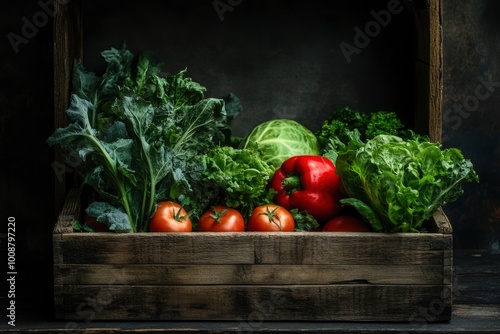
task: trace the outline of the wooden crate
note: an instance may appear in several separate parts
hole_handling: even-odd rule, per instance
[[[265,320],[344,321],[387,321],[420,322],[447,321],[451,318],[452,228],[444,213],[440,209],[428,223],[429,234],[336,233],[307,232],[299,233],[234,233],[220,234],[204,233],[176,234],[147,233],[125,234],[99,233],[75,233],[72,228],[74,220],[81,216],[81,200],[77,182],[71,177],[56,181],[56,209],[61,212],[53,233],[55,306],[57,320],[234,320],[246,323]],[[430,135],[432,141],[441,141],[442,60],[441,39],[441,0],[406,1],[413,6],[417,47],[414,55],[415,93],[411,118],[416,130]],[[82,17],[81,0],[56,0],[55,5],[54,30],[55,84],[55,128],[65,126],[70,91],[73,60],[83,56]],[[62,153],[56,149],[56,160],[64,161]]]
[[[230,320],[253,321],[277,320],[338,321],[448,321],[451,316],[452,232],[450,224],[442,211],[436,212],[428,225],[429,233],[415,234],[298,232],[282,233],[251,232],[239,233],[144,233],[126,234],[104,233],[75,233],[72,228],[74,220],[80,218],[80,192],[74,188],[70,193],[55,228],[53,238],[56,317],[67,320]]]

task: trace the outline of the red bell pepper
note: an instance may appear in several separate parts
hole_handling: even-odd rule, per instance
[[[287,159],[275,173],[271,179],[269,184],[277,193],[274,199],[276,204],[280,205],[289,210],[297,208],[300,211],[305,211],[312,216],[319,222],[325,222],[336,216],[340,213],[341,205],[339,200],[343,197],[341,180],[335,171],[335,167],[332,161],[325,157],[312,155],[298,155]]]

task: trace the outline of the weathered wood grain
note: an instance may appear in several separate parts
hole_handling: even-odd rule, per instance
[[[116,319],[139,320],[219,320],[252,319],[257,321],[274,320],[290,320],[341,321],[345,320],[368,321],[409,321],[416,320],[422,312],[433,321],[444,321],[450,318],[451,304],[442,298],[444,288],[440,285],[384,285],[348,284],[346,285],[330,285],[234,286],[123,286],[104,285],[100,286],[70,285],[64,287],[65,297],[64,312],[67,320],[92,318],[94,320]]]
[[[83,50],[81,0],[75,0],[67,1],[56,0],[54,3],[54,30],[53,32],[54,40],[54,129],[67,126],[66,111],[69,105],[70,94],[72,89],[71,85],[74,60],[83,58]],[[62,149],[55,146],[55,158],[54,163],[57,164],[58,175],[55,179],[55,208],[58,213],[64,203],[68,189],[66,182],[67,174],[64,169],[66,160]],[[70,188],[75,185],[68,184]]]
[[[272,233],[261,232],[256,233],[141,233],[127,234],[95,233],[89,234],[81,233],[63,234],[60,241],[61,253],[65,263],[156,264],[246,264],[370,264],[389,265],[394,264],[443,265],[443,250],[451,248],[451,236],[438,234],[394,234],[370,233],[334,233],[312,232]]]
[[[416,70],[416,95],[415,122],[417,132],[424,133],[428,133],[431,141],[440,142],[442,134],[442,92],[443,88],[442,69],[443,65],[442,44],[442,0],[417,1],[414,8],[417,39]]]
[[[98,285],[102,284],[125,285],[233,285],[306,284],[310,285],[325,284],[359,283],[374,284],[397,284],[430,285],[449,284],[449,278],[444,275],[450,272],[440,265],[376,265],[263,265],[205,265],[201,264],[193,265],[153,265],[145,264],[141,265],[79,264],[56,265],[57,275],[57,284],[74,285]]]

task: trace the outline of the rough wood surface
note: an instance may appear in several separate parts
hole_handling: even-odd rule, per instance
[[[97,320],[92,318],[92,309],[85,309],[86,318],[79,321],[57,321],[51,316],[42,316],[37,308],[23,308],[18,310],[16,328],[2,328],[2,332],[50,334],[55,333],[79,333],[83,334],[114,333],[208,333],[240,333],[244,332],[267,333],[331,333],[342,334],[363,333],[367,334],[384,333],[424,333],[435,334],[439,333],[456,334],[495,334],[500,333],[500,267],[500,252],[484,250],[459,250],[454,251],[454,262],[456,266],[456,275],[453,285],[453,301],[451,321],[431,323],[425,319],[432,319],[433,315],[430,308],[419,309],[410,322],[380,322],[330,321],[326,322],[293,320],[289,321],[263,321],[257,312],[233,321],[217,321],[213,320],[201,321],[121,321]],[[101,292],[101,299],[105,300],[105,295]]]
[[[54,230],[54,235],[59,235],[65,233],[69,234],[73,233],[73,225],[74,221],[80,219],[81,201],[81,197],[80,199],[81,192],[79,188],[72,188],[68,193],[65,203],[58,217]]]
[[[277,267],[273,265],[206,265],[202,264],[192,265],[185,264],[175,265],[158,265],[139,264],[131,265],[89,264],[64,264],[57,266],[57,279],[56,284],[75,285],[100,285],[104,284],[127,285],[251,285],[288,284],[381,284],[389,285],[393,284],[434,285],[443,284],[445,279],[442,265],[431,265],[419,266],[411,264],[407,265],[283,265]]]
[[[428,133],[431,141],[440,142],[442,134],[442,98],[443,82],[442,73],[443,69],[442,40],[442,0],[430,0],[428,1],[421,1],[415,5],[415,13],[417,40],[418,41],[416,63],[417,89],[415,118],[416,116],[416,130]]]
[[[69,105],[69,101],[71,89],[71,81],[74,59],[83,58],[82,33],[81,0],[56,0],[54,3],[54,103],[54,129],[67,126],[66,111]],[[66,160],[62,150],[58,146],[55,149],[55,162],[58,166],[58,177],[55,178],[55,208],[58,213],[63,205],[67,193],[66,180],[67,175],[64,170]]]
[[[363,285],[322,285],[238,286],[118,286],[108,285],[86,286],[64,286],[66,319],[84,319],[92,314],[93,319],[164,320],[226,320],[245,319],[252,315],[264,320],[308,320],[327,321],[336,320],[377,321],[409,321],[418,315],[419,309],[427,309],[431,306],[436,308],[435,321],[449,320],[452,305],[442,298],[443,291],[451,290],[440,285]]]
[[[65,263],[81,264],[92,263],[127,264],[277,264],[368,264],[391,265],[396,264],[443,265],[443,250],[451,248],[451,236],[436,234],[400,234],[364,233],[326,234],[321,232],[261,233],[152,233],[117,234],[107,233],[75,233],[62,235],[61,248]]]

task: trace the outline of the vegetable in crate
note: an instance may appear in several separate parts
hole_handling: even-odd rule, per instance
[[[159,202],[156,210],[149,223],[149,232],[192,232],[192,223],[188,213],[179,203],[168,201]]]
[[[265,204],[257,207],[253,210],[248,222],[248,231],[255,232],[295,232],[295,222],[291,213],[281,206],[272,204]]]
[[[294,120],[285,119],[269,120],[261,124],[254,128],[245,138],[241,144],[240,148],[256,147],[263,152],[263,160],[267,163],[277,168],[288,158],[297,155],[319,155],[320,151],[316,136],[308,129]]]
[[[244,218],[239,211],[236,210],[223,205],[215,205],[210,209],[205,212],[200,218],[198,224],[198,231],[203,232],[245,232],[245,222]]]
[[[316,155],[303,155],[299,156],[294,156],[284,161],[280,168],[276,170],[269,184],[277,193],[274,198],[275,203],[284,207],[289,210],[296,209],[300,211],[305,211],[312,216],[319,222],[325,222],[339,214],[341,207],[340,199],[343,195],[340,177],[336,173],[335,166],[330,159]]]
[[[350,149],[346,152],[339,155],[336,162],[337,172],[340,176],[350,198],[341,201],[353,205],[369,221],[373,230],[385,232],[421,232],[424,221],[428,220],[438,208],[450,202],[454,201],[463,193],[462,184],[473,181],[479,181],[471,162],[465,158],[459,150],[454,148],[446,149],[441,149],[440,144],[418,139],[411,139],[405,140],[399,137],[390,135],[378,135],[364,144],[360,141],[349,143]]]
[[[121,50],[113,49],[101,52],[108,66],[102,76],[84,70],[81,63],[76,62],[73,77],[73,92],[67,113],[70,124],[64,128],[57,129],[48,140],[49,145],[57,144],[69,150],[71,154],[82,158],[78,170],[83,182],[92,186],[104,201],[91,203],[87,211],[105,223],[115,232],[146,231],[149,220],[155,211],[158,201],[167,199],[180,201],[188,196],[195,198],[194,202],[202,206],[206,204],[202,194],[201,173],[203,166],[203,155],[212,147],[227,140],[228,124],[223,100],[204,97],[205,88],[185,76],[186,69],[175,75],[164,77],[159,76],[163,65],[145,53],[137,58],[124,46]]]
[[[350,140],[350,133],[355,130],[359,132],[361,141],[365,141],[374,137],[380,134],[397,135],[404,138],[410,138],[415,134],[411,131],[407,130],[394,112],[388,111],[378,111],[370,113],[365,113],[352,109],[349,107],[345,107],[332,113],[329,118],[322,122],[320,129],[314,134],[317,136],[320,147],[323,153],[328,150],[331,145],[338,149],[336,142],[340,142],[342,146],[341,151]]]
[[[274,171],[272,167],[263,160],[260,152],[254,148],[240,149],[236,149],[229,146],[218,146],[211,149],[204,157],[204,166],[202,179],[206,189],[211,189],[210,193],[215,195],[210,198],[212,202],[211,205],[222,204],[238,210],[245,217],[249,216],[253,209],[259,205],[268,203],[273,199],[274,192],[266,187]]]

